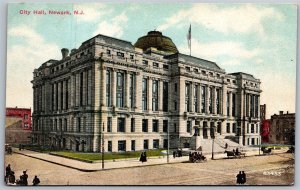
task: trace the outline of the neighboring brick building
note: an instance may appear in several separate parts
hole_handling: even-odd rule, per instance
[[[200,139],[209,139],[214,136],[220,139],[233,137],[242,145],[256,145],[260,143],[260,120],[259,116],[260,94],[260,80],[249,74],[239,72],[228,74],[214,62],[179,53],[176,46],[169,37],[163,36],[161,32],[151,31],[146,36],[140,37],[134,45],[130,42],[102,35],[98,35],[82,43],[79,49],[72,49],[70,55],[68,49],[62,49],[62,60],[50,60],[42,64],[39,68],[34,70],[33,87],[33,100],[34,104],[33,117],[33,126],[34,142],[41,144],[53,145],[62,149],[70,149],[78,151],[100,151],[100,135],[104,124],[105,143],[105,151],[129,151],[160,148],[165,148],[170,144],[171,148],[183,147],[188,148],[198,148],[201,144]],[[170,142],[166,133],[168,129],[170,133]]]
[[[269,143],[274,144],[294,144],[295,142],[295,113],[288,113],[288,111],[285,115],[281,110],[278,115],[275,114],[271,116],[271,119],[270,124],[271,122],[270,130],[270,134]]]
[[[261,127],[260,132],[261,130],[261,143],[268,143],[269,141],[270,124],[270,120],[268,119],[266,119],[266,104],[262,105],[260,105],[260,113]]]
[[[20,108],[14,107],[16,108],[6,108],[6,120],[5,137],[6,141],[5,142],[9,144],[17,144],[21,143],[23,144],[30,143],[31,141],[30,136],[32,128],[31,117],[31,109],[25,108]]]

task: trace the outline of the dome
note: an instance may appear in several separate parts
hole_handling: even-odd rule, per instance
[[[134,45],[135,47],[143,49],[143,51],[144,51],[151,47],[157,48],[157,50],[166,52],[167,53],[178,53],[177,47],[176,46],[169,37],[163,36],[161,32],[157,31],[151,31],[145,36],[140,37]]]

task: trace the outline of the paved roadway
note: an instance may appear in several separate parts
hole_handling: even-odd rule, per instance
[[[17,154],[5,155],[5,165],[10,164],[17,178],[21,175],[23,170],[28,170],[29,180],[30,185],[34,175],[38,175],[41,181],[41,185],[235,185],[236,180],[235,175],[242,170],[247,174],[247,184],[252,185],[287,185],[292,184],[294,180],[293,175],[294,170],[291,166],[294,161],[291,154],[282,154],[266,156],[260,156],[248,157],[241,159],[230,159],[210,160],[205,163],[178,163],[162,165],[128,168],[91,172],[84,172],[58,165]]]

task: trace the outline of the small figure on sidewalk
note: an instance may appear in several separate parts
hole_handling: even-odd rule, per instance
[[[15,182],[15,178],[14,171],[11,171],[11,172],[9,176],[8,181],[10,184],[14,184]]]
[[[22,144],[19,144],[19,151],[23,150],[22,149]]]
[[[26,172],[27,171],[23,171],[22,180],[23,185],[26,186],[28,185],[28,176]]]
[[[6,167],[5,180],[6,184],[7,183],[9,175],[11,174],[11,168],[9,163],[8,166]]]
[[[237,177],[237,182],[236,180],[237,184],[242,184],[242,173],[240,170],[238,175],[237,173],[236,179]]]
[[[140,160],[143,164],[143,162],[147,162],[147,159],[146,152],[142,152],[140,158],[139,162]]]
[[[226,150],[228,148],[228,144],[226,142],[225,147]]]
[[[176,155],[176,151],[173,151],[173,157],[175,160]]]
[[[244,171],[242,171],[242,184],[245,184],[246,182],[246,173],[245,175]]]
[[[33,186],[37,186],[40,182],[39,178],[35,175],[35,176],[32,182],[33,184]]]

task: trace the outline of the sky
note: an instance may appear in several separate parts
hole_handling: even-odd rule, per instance
[[[246,72],[261,80],[261,104],[267,104],[267,118],[281,111],[295,113],[296,101],[296,58],[297,6],[290,4],[233,4],[151,3],[131,4],[127,3],[65,4],[61,3],[53,4],[21,3],[19,4],[9,4],[8,10],[7,39],[7,62],[6,107],[33,107],[32,87],[33,71],[49,59],[61,59],[61,49],[66,48],[70,49],[77,48],[85,41],[99,34],[114,37],[135,43],[139,37],[146,35],[148,31],[155,30],[161,31],[164,35],[171,38],[181,53],[189,54],[187,35],[190,24],[192,28],[192,55],[215,62],[228,73],[237,72]],[[47,13],[50,11],[71,11],[78,10],[85,14],[77,15],[52,15]],[[44,10],[46,14],[39,15],[32,12]]]

